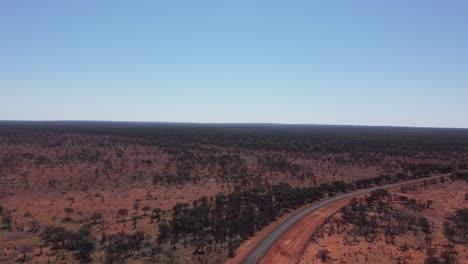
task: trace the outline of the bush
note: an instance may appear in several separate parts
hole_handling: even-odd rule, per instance
[[[424,264],[441,264],[442,262],[436,257],[427,257],[424,262]]]

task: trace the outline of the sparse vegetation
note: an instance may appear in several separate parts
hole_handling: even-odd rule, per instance
[[[446,202],[439,202],[434,194],[443,194],[445,199],[451,199],[454,204],[463,205],[463,200],[457,201],[447,192],[447,188],[453,188],[456,183],[435,181],[431,183],[406,187],[403,192],[390,192],[379,190],[359,199],[354,198],[336,214],[327,219],[323,227],[315,234],[307,251],[312,251],[301,263],[306,263],[313,258],[312,253],[323,263],[328,263],[331,258],[336,260],[339,256],[342,262],[359,262],[363,261],[389,263],[462,263],[466,255],[463,250],[464,224],[466,220],[464,216],[466,209],[458,209],[448,216],[439,210],[446,207]],[[329,245],[336,250],[329,258],[321,257],[325,254],[318,249],[323,245]],[[335,254],[343,250],[355,253],[353,254]],[[463,190],[467,185],[457,186],[457,190]],[[458,199],[463,199],[463,194],[457,194]],[[442,232],[448,240],[441,239]],[[451,241],[461,245],[456,247]],[[445,217],[445,224],[441,224]],[[432,194],[425,195],[426,191]],[[414,195],[415,191],[419,195]]]
[[[146,258],[158,262],[218,263],[235,254],[240,244],[283,215],[305,204],[352,190],[430,176],[434,174],[448,174],[439,183],[445,184],[455,180],[465,180],[468,157],[468,136],[461,130],[423,129],[417,132],[403,128],[363,128],[303,126],[154,124],[130,126],[124,123],[54,123],[48,124],[0,122],[0,168],[4,191],[0,200],[1,232],[23,239],[27,234],[33,242],[29,247],[4,248],[6,261],[53,260],[69,262],[104,262],[113,263],[117,260]],[[384,192],[375,192],[363,201],[357,200],[343,211],[343,217],[355,226],[355,236],[372,242],[378,234],[386,234],[390,242],[404,226],[416,229],[427,245],[431,242],[433,229],[431,219],[397,214],[385,202],[389,195]],[[458,244],[464,238],[458,214],[445,218],[447,230],[445,235]],[[434,198],[423,202],[414,198],[402,196],[400,202],[409,209],[417,211],[429,210],[438,201]],[[401,227],[381,231],[381,217],[401,222]],[[455,258],[452,251],[448,250],[438,258],[443,262]],[[332,252],[323,251],[316,257],[330,262]],[[412,190],[404,186],[401,191],[408,193]]]

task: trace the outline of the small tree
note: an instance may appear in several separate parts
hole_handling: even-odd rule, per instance
[[[91,254],[95,249],[95,242],[93,238],[89,236],[85,236],[77,242],[76,248],[78,251],[75,256],[78,259],[83,263],[89,263],[91,260]]]
[[[3,214],[2,218],[1,221],[2,219],[2,224],[6,226],[9,231],[13,230],[12,229],[12,217],[10,213],[8,212],[4,214]]]
[[[152,261],[153,260],[154,260],[156,255],[160,254],[161,252],[162,254],[162,248],[159,246],[153,246],[151,249],[150,257]]]
[[[465,209],[460,209],[456,211],[454,216],[453,218],[453,222],[457,230],[458,231],[465,242],[468,241],[468,208],[463,208]]]
[[[419,220],[419,224],[421,227],[423,232],[427,234],[431,232],[430,227],[430,225],[427,218],[425,217],[420,217]]]
[[[153,219],[157,219],[158,222],[161,218],[161,214],[162,210],[160,208],[156,208],[152,210],[151,219],[151,224],[153,221]]]
[[[27,258],[27,253],[33,252],[32,251],[33,247],[30,245],[20,245],[19,247],[18,245],[18,250],[22,255],[23,253],[22,259],[19,261],[25,262]]]
[[[453,242],[464,244],[468,244],[468,208],[463,209],[455,210],[455,213],[447,218],[448,221],[444,221],[444,233],[447,238]]]
[[[317,255],[317,259],[318,257],[322,262],[326,262],[330,259],[329,254],[329,253],[328,249],[323,249],[319,250],[319,251]]]
[[[441,264],[441,261],[436,257],[434,257],[430,256],[432,257],[427,257],[424,262],[424,264]]]
[[[148,206],[144,206],[142,209],[144,212],[144,216],[147,216],[147,212],[151,210],[152,209]]]
[[[124,217],[128,215],[128,210],[126,209],[119,209],[117,212],[117,218],[122,218],[123,225],[124,227],[126,226],[126,222],[124,218],[123,220]]]
[[[70,214],[74,212],[74,211],[73,209],[68,207],[69,208],[65,208],[64,210],[67,214],[67,216],[66,220],[68,221],[72,220],[70,218]]]
[[[98,212],[94,212],[91,217],[91,219],[95,225],[96,223],[102,219],[102,214]]]
[[[159,228],[158,243],[161,243],[167,240],[169,236],[170,227],[168,223],[167,222],[163,222],[159,224]]]
[[[35,234],[36,233],[38,232],[39,228],[39,224],[34,218],[31,222],[31,229],[30,231]]]
[[[441,258],[445,261],[443,262],[447,264],[452,264],[456,263],[456,258],[457,252],[453,250],[448,250],[450,251],[446,251],[441,254]]]
[[[139,203],[135,202],[137,203],[134,203],[133,208],[135,211],[134,215],[135,214],[139,213],[138,212],[139,207]]]
[[[117,218],[122,218],[128,215],[128,210],[126,209],[118,209],[117,212]]]

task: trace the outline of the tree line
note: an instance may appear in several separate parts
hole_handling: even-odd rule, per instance
[[[190,242],[195,248],[195,254],[203,254],[206,247],[210,248],[213,244],[228,243],[228,256],[234,256],[234,250],[242,241],[247,239],[286,212],[299,207],[305,204],[315,202],[327,195],[331,196],[352,190],[391,183],[398,181],[426,177],[430,175],[417,176],[401,173],[394,175],[385,175],[357,181],[353,183],[338,181],[322,184],[318,186],[293,188],[289,184],[284,183],[232,193],[227,195],[219,194],[209,199],[205,197],[195,201],[191,205],[187,203],[177,203],[173,208],[173,215],[170,220],[159,223],[160,232],[159,239],[160,243],[168,241],[174,246],[181,240],[185,245]]]

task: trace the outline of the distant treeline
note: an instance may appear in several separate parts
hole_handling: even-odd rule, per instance
[[[61,134],[73,134],[110,135],[122,137],[131,137],[140,143],[174,148],[174,144],[179,145],[209,144],[220,146],[241,148],[301,152],[319,151],[329,153],[340,153],[344,151],[361,151],[363,146],[368,149],[375,149],[387,148],[391,154],[424,151],[442,151],[467,150],[468,144],[468,129],[438,128],[384,127],[359,126],[307,125],[257,124],[214,124],[147,122],[104,122],[82,121],[32,122],[8,121],[0,121],[0,136],[10,135],[14,136],[33,133],[38,135],[50,133]],[[389,147],[395,148],[390,151]]]

